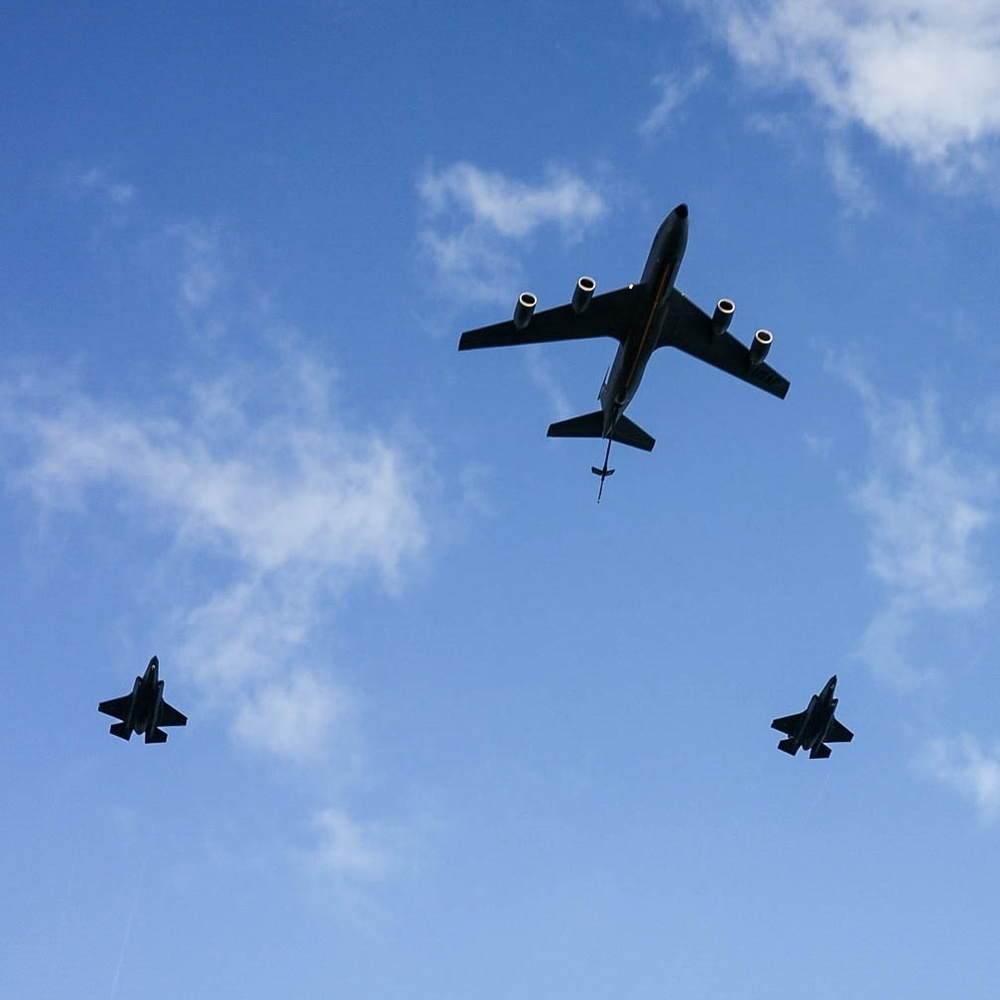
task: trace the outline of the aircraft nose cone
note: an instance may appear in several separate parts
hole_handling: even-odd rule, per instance
[[[674,210],[675,214],[682,219],[686,219],[688,216],[688,206],[684,203],[680,203]]]

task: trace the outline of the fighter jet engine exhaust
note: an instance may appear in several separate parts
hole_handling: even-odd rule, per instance
[[[571,303],[574,313],[578,315],[584,311],[590,303],[591,299],[596,288],[596,281],[592,278],[588,276],[581,276],[578,281],[573,293]]]
[[[513,321],[516,329],[522,330],[527,326],[530,321],[537,304],[537,297],[533,294],[529,292],[522,292],[519,296],[514,310]]]
[[[735,311],[735,304],[730,300],[724,298],[719,300],[715,308],[711,323],[711,330],[713,339],[719,336],[728,330],[732,318]]]
[[[750,361],[751,367],[756,366],[763,362],[769,351],[773,341],[773,336],[771,332],[767,330],[761,329],[756,332],[754,339],[750,346]]]

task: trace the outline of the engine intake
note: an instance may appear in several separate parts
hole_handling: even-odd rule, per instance
[[[583,312],[589,305],[596,287],[596,281],[592,278],[588,276],[581,276],[578,281],[574,290],[571,302],[574,313],[579,314]]]
[[[516,329],[521,330],[525,328],[530,321],[537,303],[537,297],[533,294],[529,292],[522,292],[519,296],[516,304],[513,316],[513,321]]]
[[[731,300],[723,298],[718,301],[711,322],[711,334],[713,339],[727,331],[735,311],[735,305]]]
[[[769,330],[761,329],[756,332],[754,339],[750,346],[750,363],[752,367],[756,366],[762,363],[766,357],[769,351],[773,341],[773,335]]]

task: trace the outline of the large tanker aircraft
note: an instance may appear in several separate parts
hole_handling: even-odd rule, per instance
[[[688,233],[688,207],[682,203],[670,212],[658,229],[640,281],[616,290],[595,296],[596,282],[589,275],[579,278],[570,303],[535,314],[537,299],[530,291],[519,294],[512,320],[464,332],[460,337],[459,350],[549,342],[609,336],[618,340],[619,347],[598,394],[602,409],[549,425],[549,437],[602,438],[608,441],[603,468],[591,468],[600,477],[599,502],[605,479],[615,471],[607,466],[613,441],[651,452],[656,440],[623,414],[637,390],[650,357],[657,348],[671,345],[783,399],[790,382],[764,362],[774,338],[768,330],[758,330],[748,349],[727,332],[735,309],[733,301],[720,298],[711,317],[687,298],[673,284],[686,248]]]

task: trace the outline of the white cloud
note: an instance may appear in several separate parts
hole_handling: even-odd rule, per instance
[[[565,392],[553,375],[545,356],[536,346],[532,345],[524,353],[525,362],[529,377],[547,396],[554,419],[563,419],[572,415],[574,411]]]
[[[639,126],[639,133],[643,136],[649,138],[662,130],[673,114],[708,77],[707,67],[699,67],[696,71],[680,78],[673,74],[659,74],[653,78],[652,84],[659,92],[659,100],[647,114]]]
[[[602,217],[605,211],[604,202],[592,186],[566,170],[551,170],[545,183],[535,186],[507,178],[498,172],[484,171],[467,162],[460,162],[438,172],[428,169],[419,183],[419,192],[427,210],[434,216],[456,209],[475,223],[483,223],[503,237],[522,238],[545,223],[555,224],[570,234],[578,233],[585,225]]]
[[[827,165],[836,190],[842,202],[853,213],[860,216],[872,215],[877,206],[877,201],[872,189],[863,172],[851,155],[841,138],[832,137],[827,144],[826,155]]]
[[[186,418],[148,417],[77,394],[64,396],[44,410],[21,409],[22,433],[34,442],[35,458],[18,478],[38,497],[53,506],[96,483],[113,481],[140,503],[175,522],[181,541],[217,550],[246,564],[254,572],[267,572],[296,562],[348,572],[375,569],[388,586],[398,582],[401,560],[424,545],[425,529],[411,489],[414,472],[399,449],[378,432],[357,433],[338,422],[327,398],[309,399],[310,390],[327,374],[302,357],[280,373],[277,397],[241,401],[229,382],[197,387]],[[237,417],[237,429],[220,429],[202,409],[206,405],[225,409]],[[260,405],[271,407],[271,413],[249,415],[245,410]],[[261,398],[271,391],[262,381]]]
[[[299,669],[290,676],[264,685],[253,693],[242,705],[233,724],[233,732],[237,739],[253,747],[294,762],[306,762],[316,759],[319,749],[327,744],[330,734],[341,729],[351,708],[351,700],[347,694],[327,679],[312,671]]]
[[[108,206],[121,208],[133,202],[136,194],[133,184],[119,180],[103,167],[92,167],[85,170],[68,170],[63,175],[63,188],[71,194],[78,196],[86,196],[94,198]]]
[[[223,288],[227,279],[226,270],[222,259],[219,226],[207,226],[201,223],[189,222],[170,225],[166,235],[180,246],[182,264],[178,277],[178,298],[182,310],[203,309],[210,304]]]
[[[378,879],[384,877],[392,866],[397,848],[398,833],[383,823],[363,823],[355,821],[339,810],[329,808],[318,815],[316,825],[320,830],[321,844],[314,857],[316,863],[338,875]]]
[[[121,404],[99,402],[67,387],[27,381],[0,387],[0,438],[17,445],[20,458],[6,457],[11,483],[47,508],[71,507],[86,511],[90,490],[113,485],[123,515],[173,539],[166,560],[199,581],[176,595],[173,613],[179,637],[174,663],[212,697],[244,703],[233,729],[238,738],[290,760],[322,755],[335,730],[343,700],[329,681],[298,660],[329,614],[330,602],[351,585],[372,578],[392,592],[401,585],[404,569],[425,550],[429,533],[418,498],[423,471],[402,447],[378,432],[354,432],[335,416],[327,390],[331,374],[300,355],[267,375],[243,370],[240,393],[229,380],[198,388],[174,418],[147,416]],[[297,733],[286,723],[293,708],[302,708],[314,696]],[[275,727],[253,724],[267,709],[277,712]],[[198,570],[208,560],[213,566],[209,584]]]
[[[540,227],[550,225],[560,230],[565,241],[578,239],[586,228],[605,216],[607,206],[595,187],[567,170],[551,169],[543,183],[535,185],[509,179],[500,173],[483,170],[465,161],[440,170],[428,168],[418,182],[418,191],[427,221],[420,238],[437,276],[450,294],[468,301],[502,301],[519,271],[512,244],[529,236]]]
[[[394,595],[427,551],[430,535],[423,497],[433,486],[429,446],[412,428],[377,429],[346,419],[334,396],[337,374],[300,348],[297,335],[275,320],[270,302],[240,273],[237,249],[226,226],[195,221],[151,223],[138,213],[122,210],[114,219],[129,224],[125,235],[100,247],[144,268],[174,307],[167,320],[198,323],[198,360],[205,360],[204,333],[240,323],[239,355],[254,361],[235,361],[217,343],[207,356],[222,357],[224,375],[193,380],[187,372],[166,371],[136,399],[86,393],[70,375],[47,368],[43,377],[0,370],[0,471],[11,491],[32,501],[48,522],[59,512],[95,548],[114,531],[140,550],[143,563],[140,602],[156,605],[157,651],[173,683],[188,680],[184,706],[192,718],[219,719],[239,746],[303,769],[327,788],[321,853],[328,871],[385,872],[390,867],[382,846],[404,846],[400,829],[354,823],[330,787],[356,776],[362,756],[353,696],[336,678],[337,612],[347,592],[377,586]],[[89,207],[109,216],[133,195],[99,171],[81,174],[63,193],[89,199]]]
[[[994,745],[991,750],[984,749],[979,742],[967,734],[951,739],[935,739],[928,743],[919,762],[928,773],[972,801],[978,809],[983,821],[995,821],[1000,815],[1000,745]]]
[[[850,490],[851,501],[864,518],[868,529],[868,568],[887,596],[884,607],[875,615],[862,640],[860,654],[878,673],[901,682],[914,679],[907,646],[923,614],[968,615],[983,610],[994,590],[980,558],[983,535],[995,520],[996,472],[976,457],[966,453],[947,439],[935,397],[926,393],[917,404],[880,396],[869,381],[855,371],[841,371],[863,401],[872,442],[869,470],[865,479]]]
[[[887,147],[904,152],[919,164],[931,164],[952,174],[957,169],[985,171],[1000,134],[1000,10],[994,0],[766,0],[762,4],[739,0],[695,0],[718,27],[737,60],[766,83],[802,85],[837,124],[854,123],[865,128]]]

